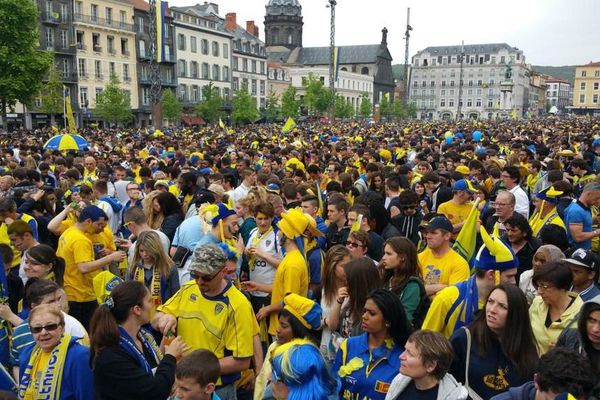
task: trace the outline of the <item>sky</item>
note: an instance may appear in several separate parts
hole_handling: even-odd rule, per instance
[[[484,0],[337,0],[336,13],[336,45],[378,44],[381,40],[381,28],[388,27],[388,45],[395,64],[404,62],[405,47],[404,34],[406,27],[407,8],[410,7],[410,24],[412,28],[409,47],[409,57],[429,46],[459,45],[463,40],[465,44],[505,43],[523,50],[527,63],[535,65],[578,65],[600,60],[600,30],[597,19],[600,14],[600,0],[505,0],[492,2]],[[329,25],[330,11],[327,0],[300,0],[304,20],[303,35],[303,46],[329,46]],[[266,0],[211,0],[219,5],[219,12],[222,17],[229,12],[236,12],[238,24],[244,27],[247,20],[255,20],[260,29],[260,37],[264,41],[264,20]],[[204,0],[169,0],[169,6],[186,6],[204,2]]]

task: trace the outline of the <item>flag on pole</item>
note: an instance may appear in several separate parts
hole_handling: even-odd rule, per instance
[[[64,87],[64,108],[65,116],[69,133],[76,134],[76,127],[74,119],[73,114],[71,103],[70,94],[68,88]]]
[[[360,230],[361,222],[362,224],[363,215],[361,214],[359,214],[357,218],[352,224],[350,230],[350,232],[355,232]]]
[[[222,130],[223,128],[224,130],[225,126],[221,118],[219,118],[219,126]]]
[[[282,129],[282,133],[287,133],[296,127],[297,125],[293,118],[289,117],[288,118],[285,124]]]
[[[157,5],[156,14],[156,61],[159,63],[163,62],[165,55],[165,30],[164,23],[168,5],[166,1],[159,1]]]
[[[479,199],[474,202],[471,210],[464,224],[459,233],[453,246],[453,250],[457,252],[460,255],[472,266],[476,252],[477,225],[480,213],[478,206],[480,201]]]
[[[334,81],[338,81],[339,73],[339,69],[340,65],[339,64],[341,48],[339,47],[335,47],[334,52],[333,68],[335,72]]]

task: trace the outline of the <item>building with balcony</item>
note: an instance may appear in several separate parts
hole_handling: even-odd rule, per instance
[[[245,86],[246,86],[251,95],[255,98],[259,109],[264,108],[266,104],[267,88],[267,55],[265,45],[259,38],[259,30],[253,21],[246,21],[246,30],[238,25],[236,19],[236,13],[227,13],[223,22],[225,29],[233,35],[232,42],[233,53],[232,56],[232,87],[233,93]]]
[[[572,97],[571,94],[571,84],[564,80],[551,76],[545,76],[546,84],[546,104],[550,107],[556,107],[559,112],[561,113],[565,112],[567,107],[570,106]]]
[[[530,117],[540,117],[546,113],[546,81],[545,76],[537,72],[530,68],[529,73],[529,94],[528,105],[526,108],[526,112],[525,116]]]
[[[139,108],[136,117],[137,125],[142,127],[154,125],[152,119],[152,101],[150,91],[152,83],[151,58],[151,51],[149,5],[145,0],[128,0],[134,6],[134,28],[136,37],[134,50],[137,58],[137,79]],[[163,20],[163,26],[157,28],[162,30],[162,41],[157,47],[162,46],[162,57],[158,64],[160,80],[162,90],[169,89],[176,93],[177,89],[175,44],[174,35],[173,19],[167,7]],[[157,2],[157,13],[161,12],[160,2]]]
[[[588,64],[576,67],[576,72],[573,93],[573,105],[571,111],[580,115],[592,115],[596,116],[600,115],[600,62],[592,62]]]
[[[170,12],[173,19],[176,60],[177,81],[178,85],[177,96],[183,104],[186,112],[192,111],[197,103],[202,102],[202,88],[212,82],[219,95],[226,99],[231,98],[231,40],[233,35],[225,29],[221,19],[218,15],[218,5],[211,3],[204,3],[186,7],[171,7]]]
[[[267,61],[267,95],[273,93],[281,98],[281,97],[291,84],[290,66],[281,62]]]
[[[137,115],[139,104],[137,77],[137,64],[135,48],[136,42],[136,37],[133,24],[134,12],[133,4],[126,0],[75,0],[73,29],[75,33],[76,61],[78,84],[77,98],[79,107],[82,112],[83,120],[80,126],[92,122],[102,122],[94,113],[97,96],[109,82],[112,75],[117,76],[123,89],[129,94],[132,109]]]
[[[491,118],[513,116],[524,116],[528,110],[530,85],[529,78],[529,69],[522,51],[505,43],[428,47],[414,55],[412,59],[412,69],[409,85],[409,99],[416,104],[418,119],[450,119],[463,118]]]

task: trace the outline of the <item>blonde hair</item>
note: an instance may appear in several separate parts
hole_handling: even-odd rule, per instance
[[[243,207],[247,207],[251,215],[255,214],[255,209],[258,204],[262,202],[267,202],[267,191],[263,188],[252,188],[247,195],[237,201],[237,205],[238,204]]]
[[[29,324],[33,320],[36,315],[46,313],[56,316],[59,320],[59,324],[63,326],[65,325],[65,321],[64,316],[61,310],[57,304],[41,304],[31,309],[29,316]]]
[[[142,207],[144,211],[148,225],[153,229],[158,229],[161,227],[164,217],[162,213],[154,214],[153,209],[153,202],[156,197],[163,192],[156,190],[154,190],[147,195],[142,201]]]
[[[132,265],[130,265],[130,274],[133,275],[136,267],[141,260],[139,253],[139,246],[144,246],[145,250],[154,258],[154,268],[158,268],[162,276],[166,277],[170,274],[173,264],[172,260],[165,251],[159,236],[155,231],[143,231],[138,237],[136,241],[136,250],[133,259]]]

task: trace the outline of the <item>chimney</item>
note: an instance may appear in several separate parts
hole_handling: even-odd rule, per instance
[[[236,13],[227,13],[225,17],[225,29],[230,32],[232,32],[236,30],[237,26],[236,17]]]
[[[247,32],[256,37],[260,36],[259,35],[259,30],[254,21],[247,21],[246,24],[246,28]]]

